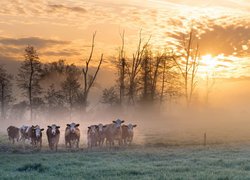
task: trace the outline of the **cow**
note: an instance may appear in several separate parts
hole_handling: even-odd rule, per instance
[[[20,132],[19,128],[18,128],[14,126],[10,126],[7,128],[8,138],[9,136],[9,141],[12,141],[13,145],[15,143],[15,139],[18,143],[20,136]]]
[[[76,143],[76,147],[79,148],[80,135],[79,124],[71,123],[72,124],[68,124],[66,125],[65,134],[65,144],[67,149],[68,146],[67,145],[69,144],[69,148],[73,147],[72,146],[72,143]]]
[[[100,146],[102,146],[105,140],[106,136],[106,128],[107,126],[100,123],[101,124],[97,125],[97,144]]]
[[[127,124],[129,125],[122,125],[122,139],[124,144],[126,145],[127,143],[131,144],[133,140],[133,134],[134,136],[133,128],[137,126],[138,125]]]
[[[123,144],[122,143],[122,133],[121,124],[124,123],[124,120],[117,119],[115,122],[114,120],[112,124],[110,124],[106,125],[105,133],[106,135],[106,144],[110,143],[109,144],[109,147],[114,146],[114,141],[117,140],[119,145]]]
[[[24,125],[18,129],[20,129],[21,138],[19,139],[22,140],[24,143],[26,139],[31,140],[31,138],[32,130],[34,126],[33,125],[31,126]]]
[[[49,146],[50,149],[53,150],[54,150],[54,147],[57,152],[58,143],[59,143],[60,134],[60,130],[58,129],[61,127],[54,124],[50,125],[52,126],[46,126],[48,127],[46,132]]]
[[[87,136],[87,140],[88,148],[92,148],[93,146],[97,146],[98,136],[98,132],[97,130],[98,126],[96,125],[92,125],[88,127]]]
[[[31,138],[30,136],[31,140],[31,144],[34,146],[37,146],[39,143],[40,149],[42,146],[42,132],[44,129],[45,128],[40,128],[40,126],[36,125],[37,126],[32,126],[31,129],[32,129],[31,134]]]

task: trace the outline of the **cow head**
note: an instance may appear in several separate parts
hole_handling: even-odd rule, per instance
[[[71,133],[75,133],[76,129],[79,125],[80,124],[70,123],[72,124],[67,124],[67,126],[70,130]]]
[[[116,128],[120,128],[122,123],[126,122],[123,120],[118,119],[115,121],[112,122],[114,123]]]
[[[61,127],[59,126],[58,126],[54,124],[50,126],[48,126],[48,129],[52,129],[51,130],[52,135],[56,135],[57,130]]]
[[[137,126],[137,125],[128,124],[127,127],[128,128],[128,132],[133,132],[133,128]]]
[[[104,125],[100,123],[97,127],[97,128],[99,132],[103,132],[104,130],[105,127],[106,129],[106,125]]]
[[[38,138],[41,136],[41,132],[45,129],[44,128],[40,128],[40,126],[36,125],[37,126],[32,126],[32,128],[35,134],[35,137]]]
[[[92,125],[88,127],[88,133],[92,134],[93,136],[97,131],[98,126],[96,125]]]

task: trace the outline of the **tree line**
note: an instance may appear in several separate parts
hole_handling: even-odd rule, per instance
[[[76,110],[85,114],[89,103],[89,95],[97,79],[98,74],[102,66],[104,56],[101,54],[96,66],[93,66],[93,57],[96,33],[94,33],[92,38],[91,49],[88,58],[86,58],[82,66],[77,66],[73,64],[66,64],[64,60],[60,60],[50,63],[42,63],[34,46],[26,46],[24,53],[24,58],[18,70],[18,74],[14,77],[7,71],[3,65],[0,66],[0,89],[1,119],[23,117],[25,113],[29,112],[30,120],[36,119],[41,111],[49,117],[52,115],[61,116],[68,116],[72,117],[72,113]],[[153,51],[149,38],[144,42],[140,34],[137,47],[130,58],[126,54],[125,33],[121,34],[121,40],[122,42],[115,65],[116,71],[116,80],[114,86],[104,89],[100,98],[100,102],[109,106],[123,108],[127,106],[150,106],[156,104],[160,105],[173,99],[184,96],[189,107],[193,94],[197,85],[196,75],[199,64],[199,48],[194,31],[192,29],[187,36],[183,35],[182,43],[177,51],[166,48],[162,51]],[[16,97],[16,93],[12,87],[15,82],[19,91],[24,97]]]

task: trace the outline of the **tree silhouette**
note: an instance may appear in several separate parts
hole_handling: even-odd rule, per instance
[[[41,88],[39,84],[39,79],[40,81],[42,71],[41,64],[39,60],[39,57],[34,47],[32,46],[27,46],[25,50],[25,54],[24,55],[25,59],[21,64],[17,77],[17,82],[18,86],[22,91],[26,97],[28,97],[30,112],[30,120],[34,119],[33,118],[33,100],[41,94]]]
[[[198,82],[195,80],[196,76],[199,65],[199,47],[198,43],[195,42],[195,36],[194,31],[192,28],[188,36],[188,37],[183,36],[182,45],[183,51],[182,55],[174,57],[176,64],[182,75],[184,79],[185,95],[187,106],[189,106],[192,100],[193,94]]]
[[[139,81],[138,76],[140,72],[141,65],[143,58],[143,56],[149,43],[150,39],[149,37],[148,41],[143,44],[141,34],[141,30],[138,43],[136,51],[133,55],[132,62],[133,63],[127,64],[127,66],[129,79],[128,92],[128,103],[131,104],[135,104],[135,99],[137,88],[138,83]]]
[[[63,117],[66,111],[65,102],[65,98],[63,93],[61,89],[57,90],[54,84],[51,84],[47,90],[44,98],[47,107],[47,111],[48,117],[52,117],[50,116],[55,115],[55,117]]]
[[[118,73],[118,81],[117,79],[119,90],[119,104],[122,106],[124,102],[125,98],[125,91],[126,89],[125,82],[127,74],[126,68],[127,64],[127,60],[126,62],[124,47],[125,45],[125,41],[124,37],[125,33],[124,30],[122,34],[120,34],[122,42],[122,46],[120,48],[119,52],[119,56],[117,65]]]
[[[119,103],[119,99],[115,89],[116,88],[113,87],[109,88],[108,89],[106,88],[104,89],[102,94],[102,98],[101,102],[105,104],[110,104],[112,106]]]
[[[12,93],[12,85],[11,80],[12,82],[13,77],[12,75],[7,73],[6,69],[1,65],[0,68],[0,91],[1,97],[0,95],[1,111],[1,117],[3,121],[6,117],[6,112],[9,105],[13,100]]]
[[[77,72],[75,71],[73,71],[69,73],[66,79],[62,84],[61,87],[62,87],[62,91],[64,95],[66,103],[69,105],[70,114],[70,118],[72,118],[72,113],[73,107],[76,102],[78,97],[78,93],[80,92],[80,83],[78,81],[79,77],[78,79]]]
[[[97,67],[93,75],[91,74],[90,74],[89,70],[91,63],[93,59],[92,60],[94,50],[94,46],[95,40],[96,32],[93,34],[92,41],[91,49],[89,57],[85,62],[85,66],[82,68],[83,76],[83,90],[82,97],[84,112],[86,109],[87,105],[88,97],[90,90],[92,87],[95,81],[101,66],[103,59],[103,54],[101,54],[101,58],[100,59]]]

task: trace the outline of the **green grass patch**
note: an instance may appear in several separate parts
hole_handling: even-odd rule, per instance
[[[31,164],[26,164],[18,168],[17,167],[17,171],[22,172],[24,171],[25,172],[37,171],[37,172],[41,173],[45,172],[47,168],[40,163],[35,163]]]

